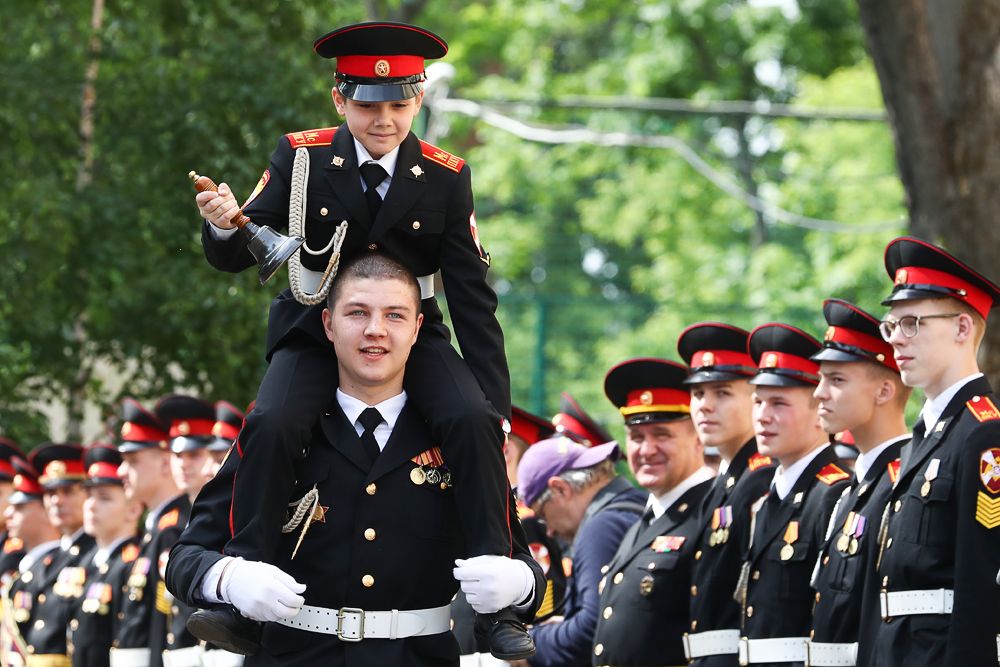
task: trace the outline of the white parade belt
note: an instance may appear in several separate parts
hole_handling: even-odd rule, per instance
[[[750,639],[743,637],[739,641],[739,664],[743,666],[757,663],[776,662],[804,662],[806,658],[806,647],[807,637],[795,637],[756,639]]]
[[[111,647],[110,652],[110,663],[111,667],[148,667],[150,662],[151,652],[149,648],[128,648],[124,649]]]
[[[322,280],[323,273],[318,271],[307,269],[303,267],[300,274],[300,282],[303,290],[310,294],[315,294],[319,290]],[[433,297],[435,293],[434,288],[434,274],[415,277],[420,287],[421,299],[427,299]]]
[[[822,643],[809,641],[807,645],[807,658],[806,663],[807,667],[852,667],[856,664],[858,647],[858,643]]]
[[[951,614],[953,606],[954,591],[950,589],[935,589],[931,590],[880,591],[881,616],[884,620],[894,617],[927,614]]]
[[[162,658],[164,667],[201,667],[202,663],[202,656],[204,651],[202,646],[197,645],[190,647],[162,651]]]
[[[335,635],[343,641],[356,642],[365,639],[394,639],[443,633],[451,629],[450,605],[433,608],[413,610],[367,611],[358,608],[346,607],[334,609],[304,605],[294,618],[276,622],[289,627],[319,633]]]
[[[740,638],[738,630],[724,630],[708,631],[683,635],[683,640],[685,655],[688,660],[708,656],[737,654],[739,649],[739,642]]]
[[[510,663],[499,659],[488,653],[475,653],[460,656],[460,667],[509,667]]]

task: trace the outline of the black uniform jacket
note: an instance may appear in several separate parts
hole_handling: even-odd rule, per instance
[[[0,577],[11,574],[18,569],[18,565],[26,553],[24,549],[23,541],[18,538],[10,536],[6,531],[0,534],[0,544],[2,544],[2,548],[0,548]]]
[[[813,641],[827,643],[849,643],[859,641],[861,614],[864,604],[873,601],[877,605],[878,584],[875,575],[875,562],[878,552],[879,525],[898,471],[900,450],[905,440],[897,440],[880,453],[860,482],[853,477],[837,504],[829,526],[828,537],[822,546],[813,585],[817,594],[813,614]]]
[[[4,615],[4,650],[11,651],[16,650],[16,643],[11,635],[13,627],[25,643],[35,618],[36,598],[53,564],[62,555],[58,541],[53,541],[50,547],[40,548],[33,563],[23,572],[16,568],[12,574],[9,583],[4,589],[10,602],[11,618]],[[4,606],[8,603],[5,599]]]
[[[129,537],[114,547],[105,562],[99,565],[93,561],[98,551],[93,549],[81,565],[85,568],[85,581],[83,593],[74,606],[68,628],[69,646],[73,667],[107,667],[109,663],[109,653],[117,620],[122,604],[124,588],[133,564],[139,555],[138,539]]]
[[[452,574],[455,559],[466,557],[451,486],[413,482],[410,474],[419,465],[411,460],[434,447],[427,426],[411,403],[406,404],[386,445],[374,464],[369,464],[357,433],[336,404],[322,418],[306,459],[298,464],[296,488],[298,498],[317,485],[321,518],[312,522],[294,559],[290,558],[302,528],[283,536],[276,566],[307,586],[304,596],[307,605],[330,608],[355,607],[371,611],[421,609],[447,605],[459,588]],[[335,665],[358,664],[413,665],[458,665],[459,649],[451,632],[397,640],[367,639],[356,643],[342,642],[335,637],[268,623],[264,628],[261,653],[247,660],[247,665]],[[201,511],[218,512],[219,504],[198,496],[191,525],[171,555],[167,574],[171,587],[185,603],[199,604],[202,577],[221,556],[214,521],[200,516]],[[510,513],[516,558],[528,563],[535,575],[535,591],[546,591],[542,569],[531,559],[511,498]],[[542,597],[538,595],[524,614],[526,620],[533,618]],[[362,582],[366,574],[373,578],[367,588]]]
[[[752,543],[745,558],[749,565],[749,579],[743,615],[743,636],[752,638],[807,637],[811,626],[811,616],[814,594],[810,584],[812,572],[834,507],[850,475],[837,457],[833,447],[827,446],[807,465],[784,500],[779,500],[776,493],[767,497],[755,516]]]
[[[24,635],[25,640],[34,655],[67,655],[67,628],[73,607],[82,595],[85,576],[83,564],[95,547],[94,539],[81,530],[67,547],[56,549],[38,563],[39,569],[33,568],[34,576],[31,586],[34,592],[34,599],[30,623]],[[50,556],[52,561],[44,565]]]
[[[882,551],[878,574],[879,583],[888,591],[954,589],[954,606],[951,616],[933,614],[902,616],[878,623],[872,664],[947,667],[976,667],[997,664],[996,639],[1000,629],[1000,598],[995,580],[1000,564],[1000,412],[988,381],[981,376],[962,387],[947,406],[936,424],[925,435],[921,419],[914,431],[913,442],[903,449],[901,473],[890,497],[887,538]]]
[[[702,505],[700,520],[700,534],[697,538],[690,602],[690,633],[740,628],[741,609],[733,597],[748,539],[752,504],[768,490],[776,464],[770,457],[759,454],[755,439],[751,439],[734,456],[726,471],[715,479]],[[737,655],[701,657],[694,662],[699,665],[736,665]]]
[[[510,417],[510,383],[501,330],[495,316],[497,297],[485,279],[490,257],[479,243],[474,218],[470,168],[460,159],[424,143],[411,132],[400,145],[395,171],[376,220],[370,221],[353,139],[346,126],[293,133],[280,138],[266,173],[266,185],[244,209],[253,222],[280,230],[287,227],[290,181],[296,145],[305,147],[310,156],[305,232],[308,246],[316,251],[327,246],[337,226],[345,219],[350,223],[341,253],[342,262],[371,249],[381,249],[400,260],[417,277],[440,272],[452,322],[462,353],[484,393],[500,414]],[[304,332],[327,347],[321,321],[322,304],[311,307],[300,305],[286,289],[272,303],[268,323],[267,357],[293,331]],[[256,263],[247,249],[248,235],[241,230],[224,241],[214,238],[205,221],[202,238],[207,260],[219,270],[239,272]],[[420,334],[449,336],[435,298],[422,302],[425,320]],[[303,266],[321,272],[326,268],[330,252],[316,257],[300,250]]]
[[[685,663],[681,636],[689,626],[688,599],[697,536],[700,528],[698,511],[712,484],[710,480],[692,487],[650,525],[642,517],[625,535],[599,586],[600,592],[599,615],[594,637],[593,664],[622,666],[677,665]]]
[[[118,648],[151,648],[150,667],[159,667],[162,663],[162,651],[167,648],[167,637],[172,621],[171,600],[161,576],[161,568],[166,565],[169,552],[186,524],[190,513],[190,502],[185,494],[181,494],[168,502],[153,518],[150,529],[142,537],[140,554],[131,565],[122,590],[122,606],[116,618],[119,622],[112,645]],[[189,646],[196,642],[192,636]]]

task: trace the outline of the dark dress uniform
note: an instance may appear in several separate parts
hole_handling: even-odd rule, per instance
[[[0,550],[0,579],[5,576],[10,574],[17,570],[18,564],[25,554],[23,541],[18,538],[9,536],[7,530],[0,534],[0,539],[2,539],[2,550]]]
[[[283,535],[275,565],[305,585],[306,605],[330,609],[357,608],[368,611],[428,609],[448,605],[458,588],[452,573],[455,558],[464,557],[463,535],[457,530],[457,509],[452,487],[443,481],[433,484],[414,472],[420,460],[435,459],[433,439],[413,404],[405,404],[386,446],[371,464],[356,432],[336,403],[324,417],[306,459],[297,465],[296,498],[316,485],[320,504],[294,559],[290,557],[302,530]],[[339,640],[335,635],[266,622],[259,654],[246,658],[246,665],[378,664],[393,665],[458,665],[458,644],[450,632],[396,639],[365,638],[357,642]],[[211,503],[203,506],[201,495],[196,503],[193,521],[172,553],[167,573],[171,588],[186,602],[198,605],[203,575],[223,556],[201,545],[213,543],[214,533],[196,534],[212,523],[199,518],[201,512],[218,506]],[[530,556],[521,531],[515,530],[516,557],[530,565],[535,575],[535,591],[544,591],[545,583],[540,569]],[[533,617],[540,599],[538,594],[524,616]]]
[[[717,476],[700,510],[701,529],[696,548],[690,602],[690,631],[684,634],[685,655],[692,663],[705,667],[709,666],[726,667],[736,665],[741,611],[733,596],[749,534],[752,504],[766,492],[773,476],[775,465],[771,458],[758,453],[756,439],[750,439],[739,450],[722,473]],[[758,371],[747,350],[748,331],[719,322],[701,322],[687,327],[678,338],[678,353],[692,371],[684,383],[693,390],[703,383],[748,381]]]
[[[35,647],[27,642],[37,617],[35,611],[41,586],[51,572],[53,563],[61,556],[60,544],[56,541],[35,553],[36,559],[23,571],[18,570],[4,590],[6,599],[10,601],[13,625],[8,624],[5,617],[5,651],[20,654],[25,657],[35,653]],[[8,657],[9,662],[15,665],[19,664],[16,658]],[[19,646],[24,645],[23,655]],[[59,664],[58,657],[52,664]],[[70,664],[67,657],[64,664]],[[12,637],[16,631],[17,639]]]
[[[925,429],[923,418],[917,421],[911,444],[903,449],[900,474],[890,496],[877,571],[881,618],[875,627],[871,665],[975,667],[996,664],[1000,619],[995,580],[1000,563],[1000,518],[1000,411],[988,380],[978,376],[959,387],[934,424]],[[1000,297],[1000,287],[941,249],[916,238],[898,238],[887,245],[885,257],[886,272],[895,280],[892,293],[882,304],[947,297],[971,306],[985,319]]]
[[[108,552],[106,558],[96,559],[98,551],[92,551],[84,564],[86,578],[83,594],[74,608],[68,628],[68,639],[73,667],[110,667],[109,654],[122,605],[124,587],[140,551],[138,538],[127,538],[116,545]]]

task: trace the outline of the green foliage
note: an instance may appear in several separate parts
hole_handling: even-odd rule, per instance
[[[261,290],[252,272],[222,276],[207,265],[200,250],[199,222],[186,172],[192,169],[231,184],[240,197],[252,189],[278,136],[291,130],[337,124],[329,99],[331,64],[310,55],[311,40],[337,25],[365,19],[360,5],[302,6],[274,0],[225,4],[121,0],[105,8],[96,94],[95,158],[92,183],[78,189],[80,92],[88,61],[89,3],[12,0],[2,4],[0,128],[7,148],[0,169],[5,205],[0,236],[4,298],[0,303],[0,430],[29,442],[42,438],[46,425],[34,409],[36,402],[67,401],[78,394],[107,407],[127,393],[148,399],[180,387],[243,405],[253,397],[260,376],[267,305],[285,274]],[[755,215],[669,150],[529,143],[470,119],[452,117],[450,132],[437,142],[471,161],[481,234],[492,255],[517,403],[546,415],[558,409],[558,391],[569,390],[608,424],[621,423],[601,391],[606,368],[630,356],[675,356],[676,334],[696,320],[720,319],[748,327],[779,317],[821,334],[820,302],[829,295],[849,298],[878,313],[881,247],[893,233],[814,232],[764,218],[764,241]],[[564,0],[424,1],[369,2],[380,18],[415,20],[444,35],[452,47],[447,60],[457,68],[453,96],[555,100],[568,95],[666,96],[706,101],[742,99],[810,105],[882,107],[876,81],[863,52],[853,3],[848,0],[799,0],[800,14],[787,15],[771,3],[730,0]],[[901,218],[903,206],[886,125],[571,109],[522,104],[497,107],[528,122],[677,137],[728,179],[741,185],[740,163],[768,202],[797,213],[852,224]],[[123,372],[122,385],[103,384],[89,369],[99,359]]]

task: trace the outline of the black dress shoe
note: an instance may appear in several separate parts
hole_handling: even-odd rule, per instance
[[[205,609],[199,609],[191,614],[186,623],[187,629],[196,637],[226,651],[249,656],[255,655],[260,647],[262,624],[245,617],[230,605],[218,605]]]
[[[534,655],[536,650],[534,643],[524,624],[518,619],[512,608],[508,607],[492,614],[479,614],[476,618],[476,632],[484,637],[488,643],[490,652],[497,659],[509,661],[526,659]]]

